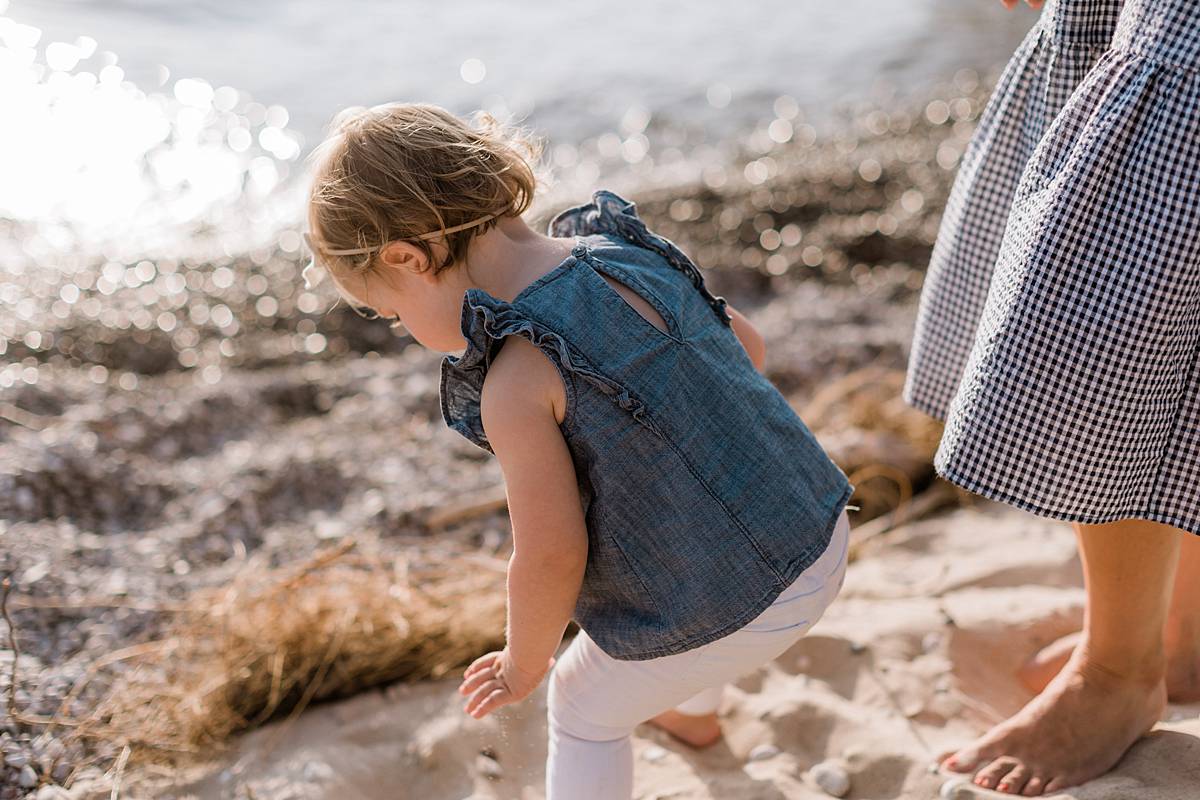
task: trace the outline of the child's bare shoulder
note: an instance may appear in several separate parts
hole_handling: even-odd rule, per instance
[[[560,375],[549,357],[523,336],[506,336],[503,347],[489,367],[480,393],[481,415],[485,430],[490,419],[495,424],[509,418],[545,412],[552,414],[557,424],[561,423],[564,417],[566,402],[565,389]]]

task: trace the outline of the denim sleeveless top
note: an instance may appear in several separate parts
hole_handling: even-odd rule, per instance
[[[620,660],[639,660],[679,653],[725,636],[750,622],[823,553],[853,488],[776,388],[756,370],[731,327],[724,300],[709,293],[697,267],[670,240],[650,232],[631,203],[606,190],[596,190],[591,202],[562,211],[549,222],[549,236],[578,238],[569,257],[506,303],[475,287],[465,293],[461,323],[467,346],[461,357],[447,356],[441,364],[440,405],[447,425],[491,452],[480,418],[480,393],[488,367],[508,336],[523,336],[547,355],[563,379],[567,403],[560,428],[574,461],[589,539],[587,564],[573,618],[606,653]],[[601,275],[626,285],[655,308],[667,325],[665,333],[632,308]]]

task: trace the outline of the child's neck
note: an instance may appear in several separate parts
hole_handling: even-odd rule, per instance
[[[510,301],[527,286],[559,265],[569,254],[575,243],[575,238],[554,238],[534,232],[520,217],[501,217],[497,225],[472,241],[468,253],[469,274],[473,285],[502,300]]]

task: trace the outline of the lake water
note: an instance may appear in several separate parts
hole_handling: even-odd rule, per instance
[[[609,171],[600,156],[643,168],[669,147],[679,160],[721,158],[722,145],[782,118],[786,136],[800,120],[817,122],[849,102],[890,102],[966,75],[987,74],[1003,62],[1036,17],[1028,8],[1008,11],[996,0],[769,0],[736,4],[717,2],[570,3],[559,0],[427,2],[257,0],[253,2],[152,0],[0,0],[0,97],[9,113],[0,133],[0,217],[39,222],[44,251],[90,239],[163,246],[196,220],[217,227],[248,221],[259,230],[295,214],[294,200],[275,200],[302,170],[300,162],[338,108],[397,100],[430,101],[462,113],[481,107],[523,122],[551,139],[551,164],[583,185]]]

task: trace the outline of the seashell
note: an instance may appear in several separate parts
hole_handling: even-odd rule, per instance
[[[477,773],[490,780],[498,780],[502,775],[502,769],[499,763],[494,759],[484,754],[479,754],[475,760],[475,768]]]
[[[642,756],[643,760],[653,763],[660,761],[667,756],[667,752],[664,748],[657,746],[649,746],[643,751]]]
[[[840,798],[845,796],[850,791],[850,776],[842,766],[833,762],[826,761],[817,764],[810,769],[809,773],[814,782],[828,795]]]
[[[778,747],[772,744],[766,743],[755,746],[749,753],[748,761],[760,761],[772,758],[779,754],[780,751]]]
[[[971,800],[975,795],[971,788],[971,785],[966,780],[959,778],[953,778],[943,783],[939,792],[939,797],[942,800]]]

